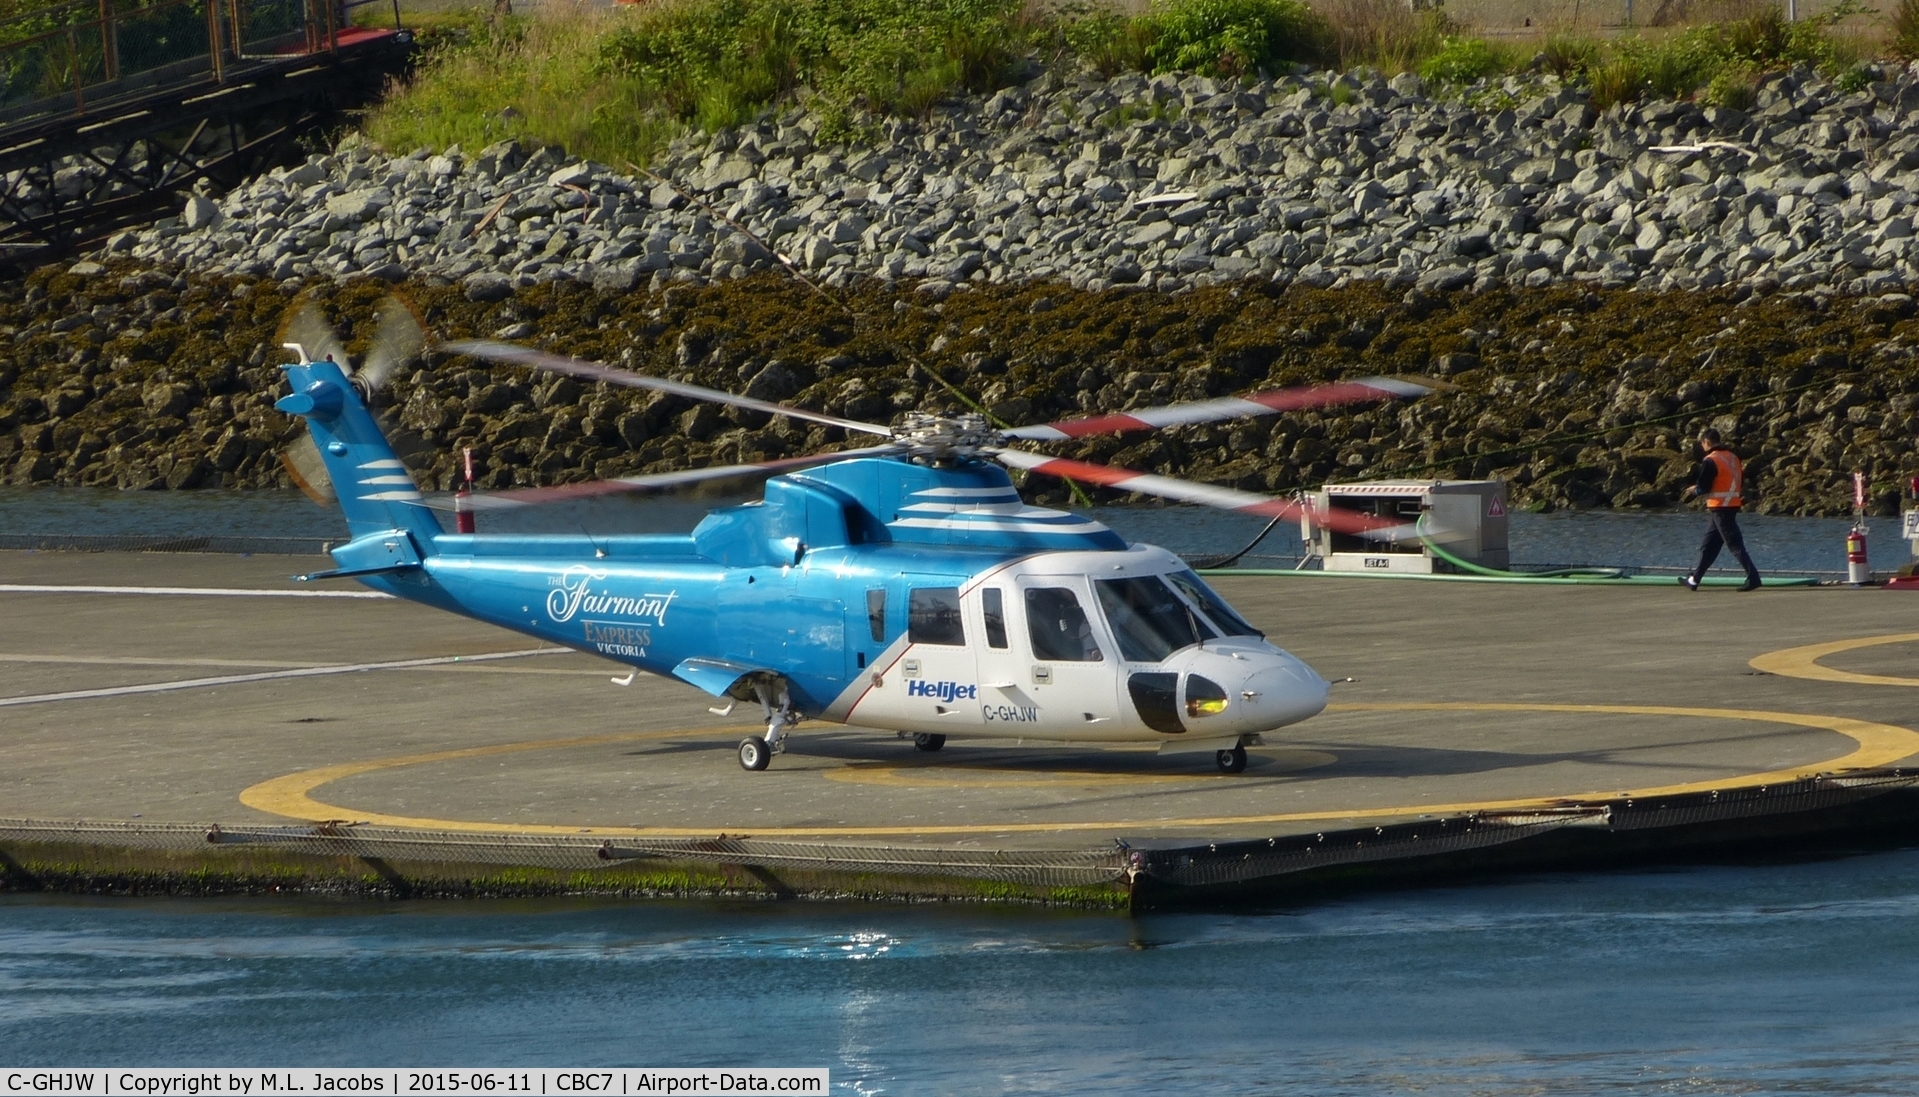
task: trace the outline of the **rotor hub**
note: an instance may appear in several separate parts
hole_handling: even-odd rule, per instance
[[[972,413],[951,417],[909,412],[894,429],[894,439],[908,448],[911,456],[939,461],[975,456],[984,448],[996,445],[999,441],[998,433],[990,427],[983,415]]]

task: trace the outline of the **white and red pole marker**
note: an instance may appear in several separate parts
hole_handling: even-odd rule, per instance
[[[463,448],[463,486],[455,496],[455,514],[456,532],[463,534],[471,534],[476,532],[476,521],[474,512],[469,505],[474,483],[474,473],[471,447]]]
[[[1867,532],[1865,520],[1866,484],[1864,471],[1855,470],[1853,474],[1855,522],[1847,538],[1847,563],[1848,581],[1851,585],[1859,586],[1870,582],[1871,574],[1867,549]]]

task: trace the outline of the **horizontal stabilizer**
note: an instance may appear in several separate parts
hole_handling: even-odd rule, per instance
[[[360,577],[370,575],[391,573],[419,567],[418,563],[398,563],[378,566],[334,569],[293,576],[295,582],[309,582],[328,579]]]

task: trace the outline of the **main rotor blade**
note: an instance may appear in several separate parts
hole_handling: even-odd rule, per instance
[[[892,444],[873,447],[756,463],[713,467],[580,483],[466,495],[463,500],[452,497],[434,498],[427,505],[443,510],[453,510],[463,505],[472,510],[504,509],[625,493],[664,491],[700,483],[732,478],[765,477],[857,457],[878,456],[906,452],[906,448]]]
[[[344,370],[352,369],[345,347],[317,303],[310,299],[302,302],[284,320],[276,340],[276,344],[297,343],[304,348],[310,360],[317,361],[330,358]]]
[[[1126,412],[1009,429],[1000,433],[1007,438],[1037,440],[1061,440],[1100,434],[1164,428],[1391,398],[1417,398],[1444,387],[1440,383],[1393,377],[1370,377],[1321,385],[1266,390],[1244,396],[1153,407]]]
[[[389,294],[379,306],[379,325],[364,357],[363,364],[356,376],[370,393],[379,391],[395,371],[417,358],[426,348],[426,333],[418,317],[408,303],[397,295]]]
[[[1408,540],[1416,535],[1413,525],[1337,508],[1325,509],[1287,499],[1095,464],[1002,448],[987,451],[1003,464],[1038,474],[1060,477],[1173,500],[1269,518],[1291,519],[1305,513],[1319,526],[1376,540]]]
[[[657,391],[795,418],[889,438],[895,435],[891,428],[837,417],[684,383],[671,381],[581,360],[490,340],[459,340],[440,345],[443,350],[505,363],[541,369],[595,381]]]

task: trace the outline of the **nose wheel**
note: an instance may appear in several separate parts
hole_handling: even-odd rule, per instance
[[[1243,745],[1235,745],[1232,749],[1216,751],[1216,765],[1223,774],[1237,774],[1243,772],[1247,765],[1247,753]]]

